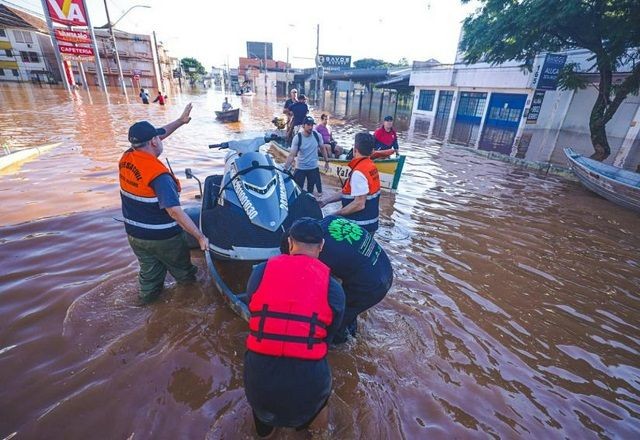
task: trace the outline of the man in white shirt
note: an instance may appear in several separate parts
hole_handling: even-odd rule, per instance
[[[380,185],[379,174],[375,164],[370,157],[375,145],[375,138],[369,132],[362,132],[355,135],[354,150],[354,159],[348,164],[352,170],[340,193],[336,193],[322,200],[321,206],[340,200],[342,204],[342,208],[335,212],[334,215],[346,217],[373,234],[378,228]]]

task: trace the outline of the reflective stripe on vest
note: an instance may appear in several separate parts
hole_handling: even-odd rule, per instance
[[[327,345],[325,341],[327,334],[327,328],[333,320],[333,313],[328,302],[329,278],[329,268],[317,259],[303,255],[282,255],[268,259],[261,282],[249,304],[250,318],[249,323],[250,331],[246,342],[248,350],[270,356],[314,360],[319,360],[325,357],[327,352]]]
[[[155,178],[163,174],[169,174],[176,184],[178,192],[181,188],[179,182],[166,166],[150,153],[129,148],[123,155],[119,163],[119,174],[123,217],[127,234],[140,239],[159,240],[173,237],[182,230],[174,219],[169,215],[165,209],[160,208],[157,197],[151,183]]]

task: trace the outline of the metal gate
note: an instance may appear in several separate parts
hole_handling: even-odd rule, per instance
[[[437,108],[434,120],[434,124],[432,136],[434,138],[443,141],[445,135],[453,98],[453,91],[449,91],[441,90],[439,93]]]
[[[527,96],[522,94],[510,94],[492,93],[479,146],[479,149],[490,151],[496,151],[503,154],[510,155],[511,153],[516,133],[521,119]]]
[[[487,94],[479,92],[461,92],[458,104],[458,108],[454,126],[450,138],[451,142],[464,145],[473,145],[479,136],[480,126],[485,107]]]

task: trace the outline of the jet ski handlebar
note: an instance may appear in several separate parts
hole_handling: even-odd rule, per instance
[[[222,143],[214,144],[210,144],[209,147],[210,149],[215,148],[221,149],[225,149],[229,147],[229,143],[228,142],[224,142]]]

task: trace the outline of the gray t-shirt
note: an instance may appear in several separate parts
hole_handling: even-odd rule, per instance
[[[309,170],[318,168],[318,149],[319,145],[317,138],[322,142],[322,136],[314,130],[308,137],[304,135],[304,133],[302,129],[299,137],[297,134],[293,137],[291,149],[293,153],[297,153],[298,160],[297,161],[297,169],[304,170]],[[298,139],[301,138],[301,145],[298,145]]]

